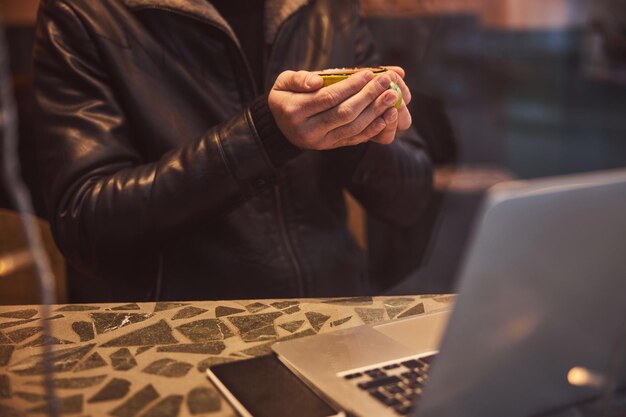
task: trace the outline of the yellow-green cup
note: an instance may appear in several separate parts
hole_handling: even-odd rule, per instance
[[[372,72],[374,76],[378,76],[387,72],[387,68],[377,67],[357,67],[353,68],[343,68],[327,69],[319,71],[313,71],[324,79],[324,87],[331,85],[343,80],[360,71],[368,70]],[[396,108],[400,108],[403,99],[401,90],[395,82],[391,82],[389,88],[394,90],[398,95],[398,100],[395,105]]]

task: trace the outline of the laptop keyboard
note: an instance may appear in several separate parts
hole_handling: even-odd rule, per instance
[[[393,409],[397,414],[402,416],[410,414],[413,410],[422,392],[424,385],[428,379],[428,371],[436,353],[428,356],[403,360],[399,362],[364,370],[357,372],[352,372],[341,376],[359,389],[366,391],[375,399],[384,405]]]

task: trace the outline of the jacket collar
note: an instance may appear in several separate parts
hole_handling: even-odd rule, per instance
[[[235,40],[237,40],[233,30],[212,4],[206,0],[123,0],[127,7],[131,9],[154,8],[169,10],[173,12],[183,13],[195,17],[214,22],[223,27],[230,36]],[[302,7],[306,5],[311,0],[266,0],[265,5],[265,38],[266,42],[271,43],[274,39],[281,24],[290,16]]]

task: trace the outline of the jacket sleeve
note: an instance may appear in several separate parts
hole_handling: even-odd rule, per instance
[[[181,147],[170,151],[153,161],[145,161],[133,146],[132,133],[99,57],[97,49],[80,19],[72,9],[61,1],[45,2],[40,9],[34,56],[36,97],[40,127],[37,141],[38,157],[43,176],[44,190],[52,228],[62,252],[82,269],[105,268],[109,259],[141,249],[156,248],[175,231],[189,224],[195,218],[211,219],[228,212],[273,181],[275,171],[262,147],[248,110],[211,129],[200,138],[191,138]]]
[[[389,145],[382,145],[374,143],[368,143],[358,152],[362,155],[353,172],[348,187],[351,194],[361,202],[371,215],[386,221],[403,226],[411,225],[418,220],[430,199],[432,188],[432,164],[424,142],[413,127],[401,134]],[[384,64],[379,61],[370,33],[365,22],[357,11],[356,15],[356,63],[361,66],[374,66]]]

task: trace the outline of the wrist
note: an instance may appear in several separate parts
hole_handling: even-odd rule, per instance
[[[287,139],[278,126],[268,104],[268,98],[266,95],[258,98],[250,105],[251,116],[265,150],[273,164],[277,167],[282,166],[302,152],[302,150],[294,145]]]

